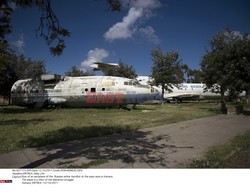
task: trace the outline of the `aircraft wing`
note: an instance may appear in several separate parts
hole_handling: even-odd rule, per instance
[[[104,72],[110,69],[116,68],[120,65],[117,63],[105,63],[99,62],[95,62],[90,66],[92,67],[94,71],[102,71]]]

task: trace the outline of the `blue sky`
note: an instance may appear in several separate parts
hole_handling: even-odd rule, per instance
[[[68,29],[71,33],[71,37],[65,39],[66,43],[66,47],[62,55],[58,57],[51,56],[47,44],[41,38],[37,38],[34,30],[38,27],[40,14],[36,7],[23,9],[17,8],[12,18],[13,31],[8,38],[13,48],[19,54],[23,54],[28,57],[45,61],[47,70],[53,73],[63,74],[73,65],[83,69],[88,69],[89,64],[95,60],[106,62],[118,62],[119,59],[128,64],[133,65],[139,75],[150,75],[152,63],[150,52],[153,48],[160,47],[166,51],[174,50],[179,51],[181,59],[192,68],[198,69],[200,61],[205,52],[205,48],[210,40],[216,32],[223,30],[224,27],[229,26],[235,31],[246,32],[250,32],[250,0],[138,0],[133,0],[129,6],[123,8],[122,12],[111,12],[107,10],[108,6],[104,0],[52,0],[52,6],[62,26]]]

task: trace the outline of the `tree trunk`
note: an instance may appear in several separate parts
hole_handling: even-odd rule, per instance
[[[8,97],[8,105],[11,105],[11,94],[9,94]]]
[[[224,91],[222,88],[221,93],[221,111],[223,114],[227,114],[227,110],[225,100]]]
[[[248,89],[246,89],[246,103],[249,104],[249,95],[250,91],[249,93],[250,90]]]
[[[163,107],[164,99],[164,84],[162,84],[162,105]]]

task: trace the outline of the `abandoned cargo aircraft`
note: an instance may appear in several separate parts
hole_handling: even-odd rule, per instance
[[[135,104],[142,103],[146,101],[155,100],[160,98],[159,91],[147,85],[141,85],[138,81],[120,77],[106,76],[87,76],[77,77],[61,76],[53,74],[47,74],[38,79],[31,79],[19,80],[12,85],[11,94],[12,100],[15,105],[19,106],[40,108],[50,106],[79,107],[103,107],[118,106],[122,107],[128,104]]]

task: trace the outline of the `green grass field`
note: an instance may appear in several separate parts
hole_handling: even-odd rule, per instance
[[[219,112],[219,105],[212,103],[201,103],[194,102],[190,103],[177,104],[151,105],[141,105],[130,111],[122,109],[95,109],[91,108],[81,109],[48,109],[34,110],[12,106],[6,107],[0,107],[0,152],[2,153],[29,147],[34,147],[43,146],[49,144],[81,139],[89,137],[100,136],[134,130],[141,128],[156,126],[171,123],[214,115]]]
[[[192,163],[188,165],[188,167],[195,168],[250,168],[250,132],[247,132],[246,134],[239,136],[236,137],[229,142],[225,143],[226,144],[217,145],[212,147],[205,153],[203,158],[199,160],[196,160],[192,161]]]

